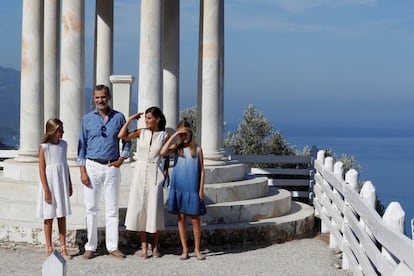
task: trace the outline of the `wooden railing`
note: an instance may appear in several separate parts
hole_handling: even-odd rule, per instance
[[[343,176],[343,165],[340,161],[333,164],[333,157],[325,157],[324,151],[319,151],[314,163],[315,171],[314,199],[315,215],[321,219],[321,232],[330,233],[330,247],[338,249],[343,252],[342,267],[353,272],[354,275],[414,275],[414,255],[413,242],[404,233],[404,226],[405,214],[398,202],[391,202],[382,217],[375,211],[375,203],[376,199],[375,188],[370,181],[366,181],[360,190],[358,180],[358,172],[352,168]]]

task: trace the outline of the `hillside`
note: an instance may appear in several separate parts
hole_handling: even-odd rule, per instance
[[[6,68],[0,66],[0,96],[1,100],[0,105],[0,145],[3,144],[11,146],[16,146],[19,142],[20,104],[20,72],[14,69]]]
[[[17,147],[19,143],[20,115],[20,71],[9,68],[2,67],[0,65],[0,140],[0,149],[7,149],[10,147]],[[90,110],[92,91],[90,88],[85,88],[85,110]]]

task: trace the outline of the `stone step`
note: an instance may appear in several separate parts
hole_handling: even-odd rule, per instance
[[[222,183],[206,184],[204,187],[204,195],[206,204],[229,202],[258,198],[268,195],[268,179],[265,177],[249,177],[245,179],[237,181]]]
[[[233,182],[210,184],[206,184],[204,189],[206,204],[256,198],[264,196],[268,193],[267,177],[256,177],[254,178]],[[19,200],[23,200],[36,203],[38,194],[39,184],[38,182],[30,181],[20,181],[2,177],[4,178],[0,178],[0,199]],[[84,187],[79,181],[73,181],[73,194],[70,199],[72,204],[83,204],[83,191]],[[121,207],[126,207],[128,202],[129,192],[130,186],[121,185],[120,190],[120,203]],[[166,203],[168,197],[169,189],[164,189],[164,198]]]
[[[283,239],[290,239],[305,235],[305,232],[299,233],[299,229],[311,229],[313,226],[313,207],[307,208],[298,203],[292,202],[290,193],[285,190],[268,187],[266,177],[243,178],[244,167],[236,164],[227,171],[222,167],[208,167],[210,178],[217,183],[205,183],[205,193],[207,205],[207,215],[202,216],[203,228],[203,240],[209,242],[227,239],[229,243],[253,240],[276,240],[279,238],[266,231],[281,233]],[[0,240],[44,244],[43,224],[42,220],[35,217],[35,213],[38,191],[38,175],[34,172],[37,167],[30,164],[19,164],[14,172],[19,179],[4,176],[0,171]],[[74,192],[71,198],[72,215],[67,217],[68,240],[74,245],[82,243],[86,236],[85,225],[85,212],[83,202],[83,186],[80,182],[79,169],[71,166],[71,175],[73,183]],[[132,164],[126,164],[122,169],[122,182],[120,192],[120,245],[129,245],[138,237],[137,233],[126,231],[123,227],[129,193],[131,170]],[[166,241],[169,235],[175,236],[174,242],[179,242],[176,226],[177,222],[176,216],[165,211],[167,229],[162,234]],[[102,194],[98,215],[99,237],[100,241],[104,241],[105,230],[104,202]],[[290,214],[302,214],[310,208],[312,215],[298,219]],[[168,199],[168,189],[164,189],[165,204]],[[26,174],[22,171],[28,168],[31,173]],[[285,228],[279,225],[280,221],[284,221]],[[57,231],[56,221],[53,231]],[[56,232],[54,238],[58,238]]]
[[[228,201],[232,201],[255,198],[263,196],[267,194],[268,185],[267,184],[267,178],[263,177],[251,177],[244,180],[239,180],[231,182],[208,184],[205,185],[205,191],[206,203],[216,203]],[[5,177],[0,175],[0,199],[19,200],[25,200],[31,202],[36,202],[37,200],[39,186],[38,177],[33,178],[31,181],[25,180],[26,181]],[[83,204],[83,192],[84,186],[80,181],[79,170],[74,170],[71,175],[73,186],[73,194],[70,199],[72,204]],[[129,171],[122,174],[123,181],[120,187],[120,207],[126,207],[128,203],[130,184],[130,180],[128,180],[130,171]],[[164,201],[167,202],[169,189],[164,189]]]
[[[207,207],[207,214],[201,219],[208,224],[238,223],[239,222],[251,222],[266,218],[277,217],[288,214],[291,208],[291,193],[285,190],[280,189],[267,196],[258,198],[243,200],[210,204]]]
[[[266,218],[277,217],[285,215],[289,213],[291,209],[291,195],[289,191],[278,189],[273,189],[270,195],[259,198],[229,202],[216,203],[207,205],[207,214],[201,217],[202,221],[208,225],[213,224],[235,223],[242,222],[251,222]],[[165,225],[174,225],[177,220],[176,215],[166,213],[165,218]]]
[[[205,184],[218,183],[234,182],[235,181],[243,180],[246,174],[245,169],[245,165],[238,163],[231,162],[223,166],[205,166]]]
[[[236,245],[259,244],[280,243],[295,239],[310,237],[313,235],[314,220],[314,208],[304,203],[292,201],[290,212],[282,216],[262,219],[256,221],[224,224],[202,225],[202,243],[210,245],[217,245],[221,246],[227,244]],[[179,247],[179,238],[177,229],[174,227],[167,227],[166,231],[161,235],[161,239],[171,246],[175,243]],[[191,224],[187,230],[188,236],[192,236]],[[175,232],[176,237],[172,236]]]
[[[277,193],[264,197],[246,200],[211,204],[207,204],[207,214],[201,218],[206,224],[229,223],[251,221],[255,221],[259,219],[271,217],[282,216],[290,211],[291,197],[289,191],[279,189]],[[0,198],[0,218],[4,219],[13,220],[17,222],[23,222],[42,223],[41,219],[36,218],[36,207],[37,199],[25,200]],[[85,223],[85,209],[83,203],[73,203],[71,198],[72,215],[67,217],[67,223],[79,227],[83,227]],[[102,199],[98,213],[98,226],[101,227],[105,226],[104,203]],[[166,225],[175,225],[177,220],[175,215],[169,213],[165,209],[165,221]],[[126,212],[126,206],[120,206],[120,225],[124,225],[124,221]]]
[[[216,183],[222,183],[243,180],[246,174],[245,169],[245,164],[230,162],[224,166],[205,166],[205,184]],[[30,162],[25,163],[17,162],[13,159],[7,159],[2,164],[4,168],[3,171],[5,177],[22,181],[33,181],[39,179],[39,172],[38,163]],[[134,162],[126,161],[121,167],[122,181],[122,185],[130,186],[131,177],[133,176]],[[79,166],[73,161],[69,161],[70,170],[72,181],[80,179]]]
[[[36,217],[36,200],[32,201],[18,200],[0,199],[0,219],[4,219],[12,221],[15,221],[15,223],[37,223],[41,225],[43,222],[43,220]],[[84,227],[85,223],[85,209],[83,205],[75,204],[71,204],[72,211],[72,215],[67,216],[67,224],[73,225],[75,227]],[[98,225],[103,226],[105,225],[105,220],[104,213],[100,211],[98,217]]]
[[[268,191],[267,180],[264,176],[238,181],[226,183],[205,184],[205,193],[206,203],[213,214],[219,213],[225,209],[228,222],[235,222],[236,218],[228,219],[228,207],[224,207],[217,203],[232,202],[236,205],[245,204],[244,208],[247,212],[257,212],[261,210],[256,207],[250,211],[248,210],[252,207],[246,207],[252,204],[261,204],[258,198],[264,197],[265,202]],[[39,185],[38,181],[20,181],[4,177],[0,177],[0,218],[7,219],[15,219],[22,221],[36,222],[38,220],[35,216]],[[83,191],[84,187],[79,181],[73,180],[73,194],[70,198],[73,216],[68,216],[68,222],[77,225],[83,225],[85,214],[83,196]],[[129,186],[121,185],[120,190],[120,223],[123,223],[125,211],[128,203],[129,191]],[[98,218],[98,225],[105,226],[104,215],[104,207],[103,192],[101,195]],[[166,211],[166,218],[167,224],[175,223],[175,216],[169,215]],[[169,189],[164,189],[164,204],[167,205]],[[265,208],[271,208],[265,213],[267,217],[270,209],[275,209],[274,204],[267,203]],[[217,221],[218,219],[214,218],[207,216],[209,222]],[[242,200],[250,200],[255,198],[256,200],[243,202],[237,203]],[[278,210],[284,210],[288,207],[283,207],[278,206]],[[248,216],[244,215],[245,211],[241,217],[245,220]],[[236,217],[240,215],[232,211]],[[237,208],[233,205],[232,209]]]
[[[258,220],[253,222],[246,222],[223,224],[202,224],[202,245],[242,245],[259,244],[280,243],[291,240],[310,237],[313,235],[314,223],[314,208],[304,203],[292,201],[290,212],[283,216]],[[13,220],[0,219],[0,240],[32,244],[45,244],[43,228],[42,223],[24,222],[17,223]],[[68,247],[78,247],[82,248],[86,242],[86,231],[84,227],[79,227],[68,223],[67,228],[67,239]],[[165,230],[160,232],[160,237],[161,247],[180,246],[180,241],[176,224],[173,226],[167,226]],[[124,227],[120,227],[119,231],[120,235],[119,241],[120,247],[134,247],[139,248],[140,241],[137,232],[127,231]],[[105,227],[100,227],[98,236],[100,248],[104,248],[105,238]],[[189,237],[189,243],[191,246],[192,234],[192,227],[189,218],[187,224],[187,233]],[[54,221],[53,232],[53,240],[58,243],[58,236],[57,223]]]
[[[27,181],[21,182],[16,182],[13,180],[0,177],[0,200],[16,200],[23,201],[32,202],[36,204],[38,198],[39,186],[39,182],[31,182]],[[84,185],[74,181],[73,186],[73,193],[70,199],[71,204],[74,205],[79,204],[83,205],[84,193]],[[120,186],[120,206],[126,208],[129,194],[129,186]],[[100,202],[103,203],[103,193],[101,190],[101,198]]]

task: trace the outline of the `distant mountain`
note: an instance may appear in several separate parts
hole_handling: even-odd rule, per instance
[[[0,137],[0,145],[16,146],[19,142],[19,134],[20,112],[20,72],[14,69],[6,68],[0,66]]]
[[[0,66],[0,136],[0,149],[6,149],[10,147],[17,147],[20,141],[19,137],[20,129],[20,71],[9,68],[2,67]],[[93,90],[90,88],[85,88],[85,110],[89,111],[93,105],[91,101]]]

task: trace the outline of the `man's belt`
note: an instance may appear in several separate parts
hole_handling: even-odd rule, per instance
[[[113,162],[117,161],[118,159],[109,160],[101,159],[97,159],[87,158],[90,160],[94,162],[96,162],[100,164],[106,165]]]

